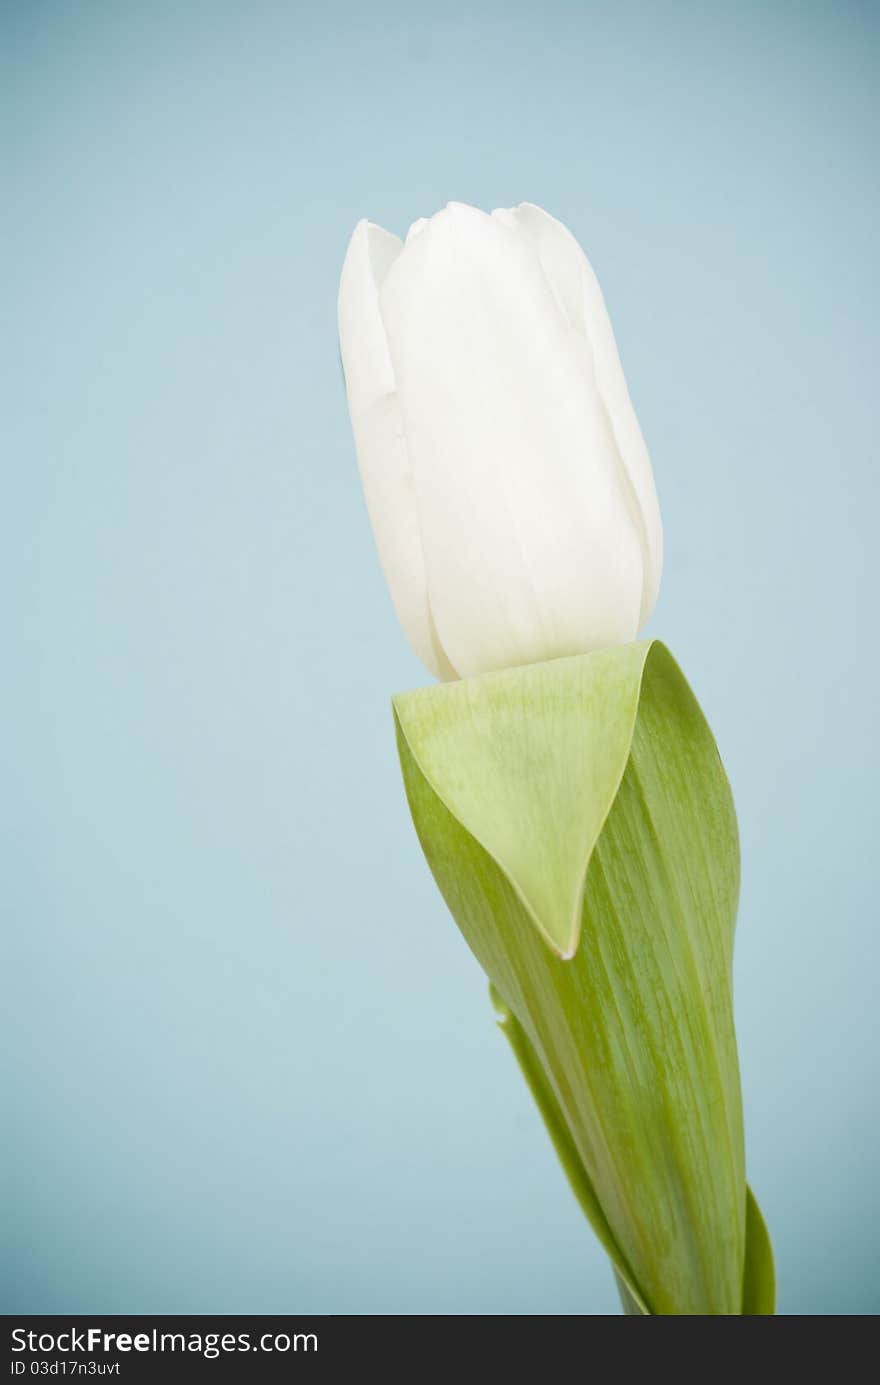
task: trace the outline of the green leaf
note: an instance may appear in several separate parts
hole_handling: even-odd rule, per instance
[[[581,1208],[611,1260],[618,1290],[625,1315],[643,1315],[649,1312],[640,1298],[606,1221],[597,1196],[580,1162],[577,1148],[565,1123],[565,1119],[533,1049],[516,1019],[490,983],[490,993],[500,1029],[508,1040],[545,1125],[564,1173]],[[775,1311],[775,1277],[772,1248],[765,1223],[751,1188],[746,1189],[746,1246],[742,1309],[742,1315],[773,1315]]]
[[[628,1316],[639,1316],[644,1315],[645,1311],[634,1297],[619,1272],[615,1268],[614,1276],[624,1314]]]
[[[633,1298],[651,1313],[739,1314],[743,1303],[746,1207],[741,1105],[732,1011],[730,974],[738,885],[738,835],[730,790],[710,731],[674,659],[660,643],[642,643],[429,688],[394,698],[400,756],[412,815],[427,859],[458,925],[526,1041],[524,1068],[569,1176],[580,1167],[579,1199]]]
[[[553,1144],[556,1153],[574,1195],[603,1247],[609,1255],[627,1313],[641,1314],[647,1312],[639,1297],[631,1275],[604,1215],[600,1202],[583,1166],[559,1104],[534,1050],[519,1023],[491,984],[490,991],[500,1028],[509,1042]]]
[[[774,1258],[769,1234],[761,1212],[750,1188],[747,1191],[746,1218],[746,1256],[744,1280],[742,1314],[747,1315],[774,1315],[776,1292]]]

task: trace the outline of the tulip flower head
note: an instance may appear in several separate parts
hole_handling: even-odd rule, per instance
[[[662,565],[662,529],[650,461],[630,399],[601,290],[587,258],[567,228],[531,204],[491,213],[452,203],[432,218],[414,223],[404,241],[366,220],[356,226],[344,263],[339,294],[339,337],[358,461],[379,556],[400,622],[418,656],[439,679],[450,679],[594,650],[633,640],[655,606]]]

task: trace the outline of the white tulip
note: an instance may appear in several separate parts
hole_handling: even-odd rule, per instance
[[[364,220],[354,230],[342,272],[339,296],[339,333],[349,406],[364,489],[381,563],[398,615],[413,648],[437,677],[446,679],[573,654],[632,640],[654,608],[662,565],[662,529],[650,462],[624,379],[609,318],[593,269],[568,229],[533,204],[487,214],[459,203],[412,226],[405,241]]]

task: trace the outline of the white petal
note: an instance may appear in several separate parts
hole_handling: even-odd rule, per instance
[[[416,653],[439,679],[455,676],[436,638],[428,602],[426,577],[412,475],[385,333],[378,307],[379,286],[403,248],[399,239],[377,226],[361,220],[353,234],[342,270],[338,306],[339,337],[351,419],[362,482],[382,569],[401,625]]]
[[[359,410],[395,390],[394,377],[384,329],[378,307],[378,292],[388,271],[403,249],[401,239],[377,225],[362,219],[356,226],[348,247],[341,275],[338,304],[338,326],[349,404]]]
[[[608,412],[611,426],[630,491],[634,519],[640,529],[644,558],[644,578],[639,626],[644,625],[655,605],[662,571],[663,551],[662,527],[653,474],[648,453],[630,397],[610,321],[598,280],[583,250],[568,229],[542,209],[526,202],[517,208],[493,213],[508,226],[516,226],[529,240],[539,256],[554,293],[573,326],[586,336],[591,348],[592,366],[599,390]]]
[[[437,215],[410,241],[385,278],[380,297],[415,482],[431,609],[444,650],[462,675],[574,653],[632,639],[636,633],[642,588],[642,561],[638,536],[620,492],[618,461],[605,410],[583,359],[588,348],[562,314],[535,252],[525,238],[475,209],[454,205]]]
[[[425,227],[428,223],[429,218],[418,218],[409,228],[406,238],[406,243],[417,236]]]

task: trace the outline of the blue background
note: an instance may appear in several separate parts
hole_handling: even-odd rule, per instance
[[[396,624],[371,542],[346,415],[334,330],[337,276],[351,227],[364,213],[398,231],[453,198],[489,207],[533,199],[566,221],[586,246],[602,281],[656,472],[668,541],[665,580],[652,626],[680,657],[715,729],[738,799],[745,870],[735,975],[751,1178],[774,1233],[784,1313],[872,1313],[878,1303],[876,555],[878,500],[878,8],[870,3],[478,3],[408,4],[30,3],[2,6],[7,348],[4,381],[2,882],[7,1150],[2,1304],[7,1311],[616,1313],[611,1276],[565,1185],[504,1041],[495,1033],[484,981],[435,891],[409,823],[393,746],[389,694],[427,680]]]

